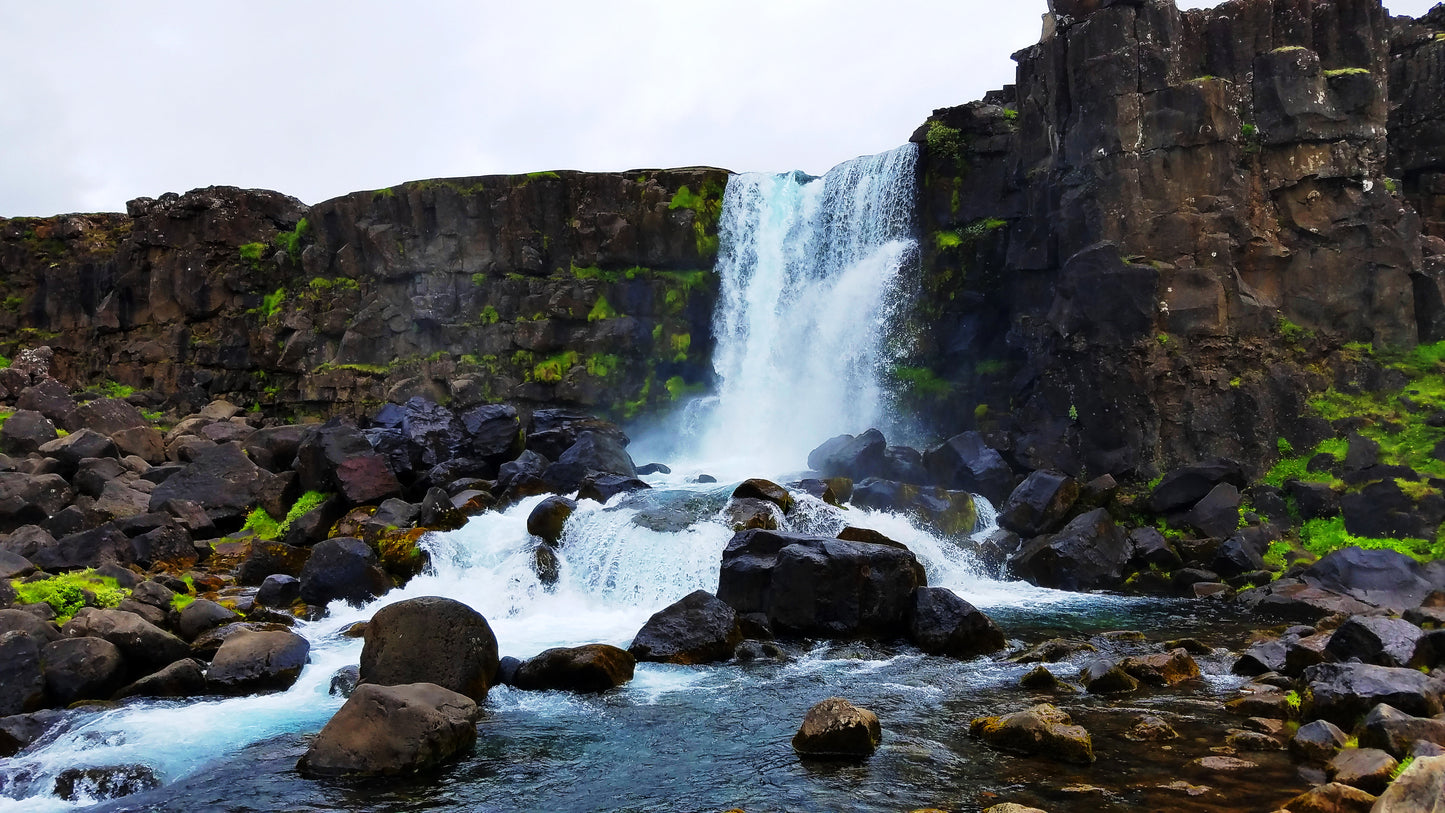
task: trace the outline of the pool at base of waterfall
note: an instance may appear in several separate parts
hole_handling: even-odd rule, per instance
[[[1218,752],[1226,714],[1221,704],[1243,680],[1228,674],[1233,659],[1224,648],[1199,659],[1206,677],[1189,689],[1145,691],[1126,700],[1030,692],[1017,685],[1029,666],[998,657],[962,661],[924,655],[904,644],[824,641],[782,642],[774,655],[710,666],[639,664],[633,681],[603,696],[494,689],[486,699],[476,746],[453,763],[417,778],[355,783],[304,779],[294,769],[310,738],[344,701],[327,693],[332,673],[358,660],[361,644],[341,632],[391,602],[422,595],[445,595],[466,602],[489,618],[503,654],[525,658],[551,646],[601,642],[625,646],[651,613],[697,588],[716,590],[720,552],[733,533],[718,520],[731,487],[659,484],[657,488],[600,504],[584,500],[561,539],[562,579],[546,590],[531,571],[526,516],[540,497],[475,519],[461,531],[429,537],[434,570],[365,608],[334,605],[327,620],[297,627],[312,641],[312,662],[287,693],[197,702],[131,702],[113,709],[71,711],[63,728],[0,766],[6,781],[0,811],[74,810],[78,805],[49,795],[55,776],[68,767],[146,765],[163,785],[97,806],[108,811],[432,810],[447,811],[670,811],[978,810],[1002,801],[1023,802],[1050,810],[1224,810],[1273,805],[1302,783],[1283,751],[1248,755],[1255,768],[1231,773],[1178,767]],[[1157,641],[1192,635],[1216,646],[1239,648],[1249,633],[1229,605],[1064,593],[978,576],[963,540],[939,539],[895,515],[834,508],[803,495],[788,520],[794,531],[833,534],[845,523],[878,529],[914,549],[934,585],[945,585],[991,614],[1017,648],[1051,637],[1090,638],[1103,651],[1131,645],[1101,632],[1129,628]],[[969,721],[1043,702],[1055,702],[1092,733],[1098,762],[1086,768],[999,753],[968,737]],[[811,705],[836,695],[875,712],[884,727],[881,747],[867,762],[845,763],[799,759],[789,742]],[[1181,735],[1167,743],[1136,743],[1121,737],[1143,716],[1162,717]],[[1069,681],[1085,663],[1082,659],[1049,665],[1058,676]]]

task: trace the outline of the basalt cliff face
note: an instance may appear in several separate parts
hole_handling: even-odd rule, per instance
[[[1389,17],[1377,0],[1233,0],[1213,9],[1182,12],[1167,0],[1055,2],[1040,43],[1017,54],[1018,83],[977,103],[937,111],[913,136],[925,149],[919,172],[924,253],[917,364],[927,367],[931,391],[913,395],[940,420],[959,415],[1010,444],[1017,459],[1076,472],[1148,475],[1159,467],[1215,455],[1266,461],[1280,436],[1306,447],[1323,437],[1323,422],[1302,417],[1306,397],[1329,386],[1369,388],[1374,371],[1351,342],[1396,348],[1444,338],[1445,223],[1445,5],[1418,21]]]
[[[717,222],[726,172],[700,168],[619,174],[551,173],[426,181],[349,195],[312,206],[274,192],[216,187],[130,202],[128,213],[0,220],[0,274],[4,287],[0,321],[3,350],[48,343],[55,351],[56,376],[75,384],[108,381],[158,393],[186,408],[222,395],[297,416],[371,412],[383,401],[421,394],[460,405],[495,400],[607,407],[621,414],[658,406],[708,378]]]
[[[1258,469],[1283,438],[1304,449],[1333,430],[1304,407],[1309,396],[1328,388],[1373,388],[1389,375],[1359,350],[1445,339],[1445,6],[1418,20],[1389,17],[1378,0],[1232,0],[1213,9],[1182,12],[1169,0],[1053,0],[1041,42],[1017,54],[1018,84],[969,105],[938,110],[912,137],[923,146],[919,166],[920,286],[909,325],[914,354],[901,365],[898,388],[939,436],[975,427],[1023,467],[1144,477],[1175,464],[1225,454]],[[709,380],[718,216],[727,173],[698,168],[613,174],[556,173],[416,182],[306,206],[280,194],[219,187],[131,202],[128,214],[0,219],[0,352],[49,343],[58,376],[76,385],[105,379],[160,394],[185,411],[220,395],[295,416],[372,412],[380,402],[420,394],[462,405],[484,401],[583,406],[623,418],[661,407]]]

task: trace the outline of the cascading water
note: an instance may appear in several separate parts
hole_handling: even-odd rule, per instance
[[[342,633],[389,603],[427,594],[456,598],[487,616],[503,654],[524,658],[550,647],[597,642],[626,646],[650,614],[696,589],[716,590],[721,551],[733,533],[720,514],[733,486],[695,484],[682,473],[649,477],[654,489],[617,497],[606,506],[584,500],[568,522],[560,547],[560,581],[548,589],[534,575],[526,518],[541,497],[473,518],[464,529],[424,539],[434,562],[429,572],[363,608],[334,603],[326,619],[296,627],[312,644],[311,661],[294,687],[281,694],[200,702],[132,701],[114,710],[72,710],[43,740],[0,764],[0,813],[70,810],[90,800],[62,801],[52,794],[57,775],[70,768],[146,765],[164,786],[102,805],[106,810],[271,810],[276,809],[558,811],[711,809],[890,810],[947,806],[953,790],[994,780],[999,757],[956,746],[956,733],[1016,681],[1026,667],[987,660],[965,663],[863,644],[794,646],[786,658],[704,667],[639,664],[634,681],[599,698],[493,689],[476,751],[434,777],[358,790],[302,779],[292,770],[306,743],[344,701],[327,693],[332,673],[359,660],[361,643]],[[764,477],[798,469],[816,440],[876,423],[883,404],[878,374],[888,322],[909,256],[914,147],[844,164],[820,180],[799,175],[739,176],[728,187],[723,218],[724,260],[717,364],[723,384],[699,435],[695,460],[719,473]],[[979,577],[958,540],[938,538],[897,515],[832,507],[801,493],[785,522],[787,529],[832,535],[846,525],[872,528],[910,547],[924,564],[931,584],[949,587],[997,617],[1047,618],[1050,625],[1109,626],[1125,611],[1141,626],[1140,605],[1130,600],[1063,593]],[[803,712],[816,701],[838,693],[874,709],[885,721],[887,739],[866,770],[818,771],[798,762],[787,743]],[[1167,606],[1152,623],[1174,629],[1182,624]]]
[[[744,477],[746,471],[790,471],[802,466],[810,449],[829,437],[879,424],[887,398],[880,377],[887,361],[884,349],[905,292],[906,269],[916,256],[913,216],[917,146],[910,144],[886,153],[854,159],[817,178],[800,173],[736,175],[728,182],[719,229],[721,294],[715,318],[715,369],[721,382],[716,396],[699,404],[694,416],[697,458],[722,471]]]

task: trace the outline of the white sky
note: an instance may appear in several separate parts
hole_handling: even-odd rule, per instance
[[[277,189],[312,203],[344,193],[430,177],[573,169],[603,171],[706,164],[740,171],[825,170],[839,161],[901,145],[934,108],[966,103],[1014,79],[1010,54],[1037,41],[1045,0],[487,0],[400,3],[377,0],[126,0],[0,0],[0,216],[122,210],[127,199],[218,184]],[[1387,0],[1392,13],[1419,16],[1434,0]],[[1218,5],[1204,0],[1181,0],[1184,8]]]

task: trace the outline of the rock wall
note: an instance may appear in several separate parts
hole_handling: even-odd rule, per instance
[[[462,405],[488,400],[581,405],[624,415],[661,404],[708,380],[717,221],[726,171],[698,168],[618,174],[551,173],[426,181],[345,196],[312,206],[274,192],[218,187],[130,202],[128,213],[0,220],[0,353],[43,343],[56,349],[55,374],[73,384],[109,382],[161,394],[186,410],[222,394],[281,412],[319,415],[372,412],[380,402],[420,394]]]
[[[1053,4],[1041,43],[1016,54],[1018,83],[971,105],[939,110],[912,137],[925,147],[919,175],[925,250],[917,323],[921,336],[913,397],[946,429],[978,425],[1030,466],[1055,466],[1074,473],[1150,476],[1160,467],[1220,454],[1260,463],[1271,458],[1278,437],[1309,445],[1324,428],[1301,416],[1307,395],[1330,386],[1362,386],[1360,369],[1338,350],[1355,341],[1394,348],[1443,338],[1439,281],[1445,244],[1421,232],[1439,233],[1445,142],[1441,135],[1442,6],[1420,21],[1390,19],[1377,0],[1234,0],[1212,9],[1182,12],[1168,0]]]

